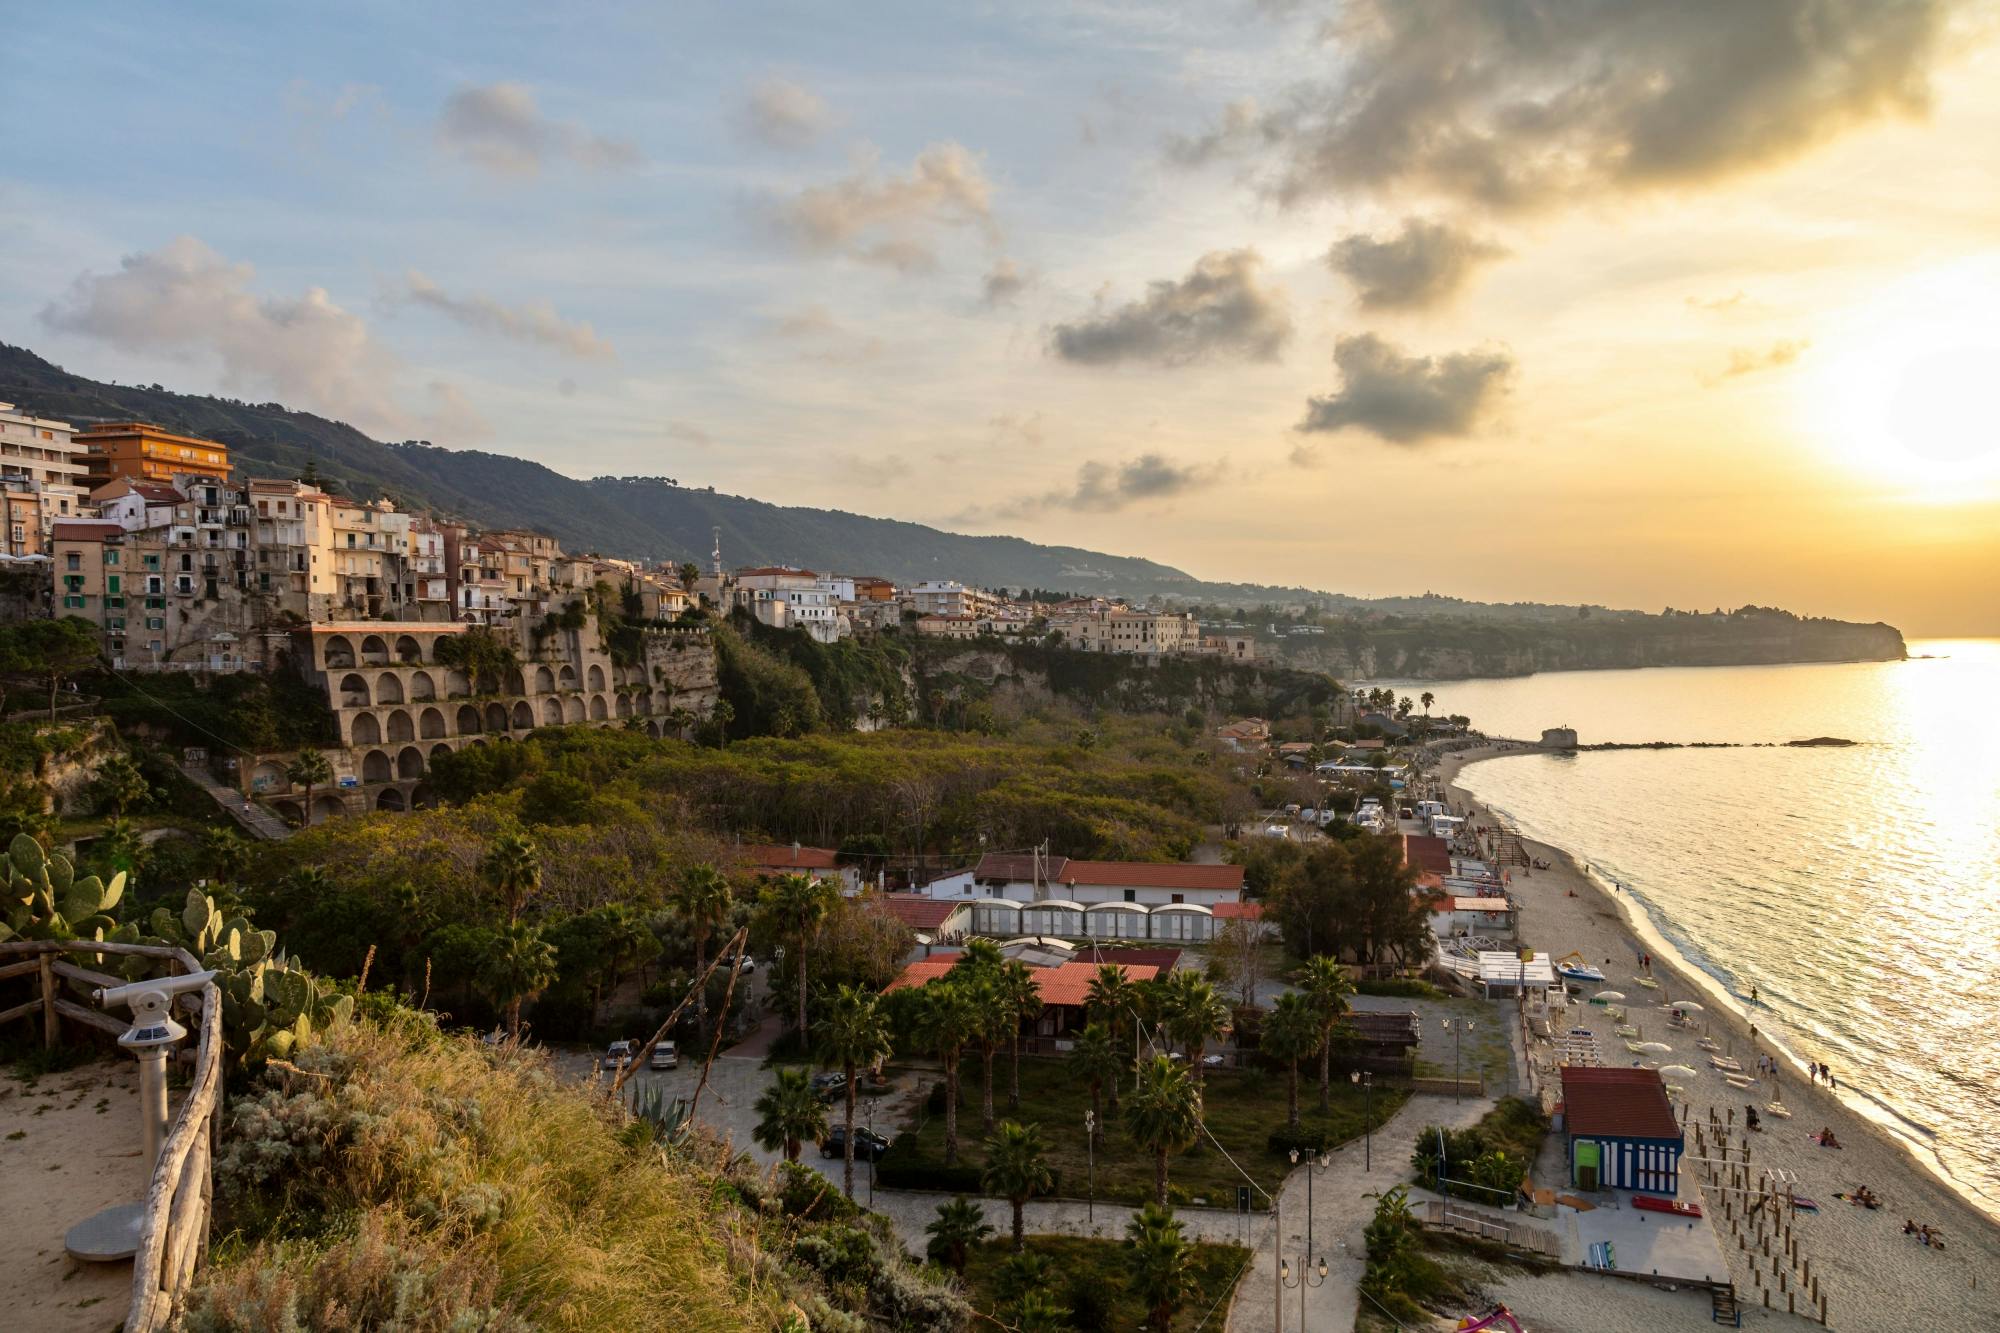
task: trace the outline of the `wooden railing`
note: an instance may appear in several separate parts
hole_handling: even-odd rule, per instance
[[[193,1060],[193,1080],[164,1140],[148,1186],[133,1270],[131,1306],[123,1326],[127,1333],[155,1333],[168,1327],[185,1296],[197,1267],[206,1257],[212,1193],[210,1166],[221,1123],[223,1038],[219,989],[212,980],[201,990],[201,1013]],[[44,1044],[53,1047],[60,1039],[59,1018],[64,1017],[118,1035],[130,1026],[123,1020],[63,997],[59,981],[69,978],[96,987],[122,986],[123,980],[68,961],[63,955],[77,955],[101,962],[106,954],[164,959],[189,973],[201,970],[198,959],[175,947],[86,941],[9,941],[0,944],[0,979],[37,973],[41,984],[38,997],[0,1012],[0,1023],[41,1012]]]

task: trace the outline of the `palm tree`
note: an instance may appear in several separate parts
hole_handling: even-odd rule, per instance
[[[1086,1015],[1091,1021],[1104,1021],[1115,1038],[1120,1037],[1124,1018],[1136,1009],[1136,994],[1122,967],[1103,963],[1087,986],[1085,1003]]]
[[[964,1276],[968,1248],[985,1240],[994,1230],[986,1221],[979,1206],[962,1195],[937,1206],[937,1218],[926,1226],[925,1231],[930,1238],[926,1248],[926,1257]]]
[[[685,706],[675,705],[668,714],[667,720],[674,732],[676,738],[685,742],[689,728],[696,722],[696,715]]]
[[[1200,1130],[1200,1095],[1184,1069],[1165,1056],[1155,1056],[1140,1065],[1136,1085],[1124,1110],[1127,1131],[1138,1144],[1155,1154],[1155,1199],[1163,1208],[1167,1203],[1168,1157],[1194,1144]]]
[[[482,876],[506,904],[508,923],[517,921],[521,905],[539,891],[541,880],[538,850],[532,840],[518,832],[509,831],[496,838],[479,866]]]
[[[753,1108],[760,1118],[753,1132],[756,1143],[768,1151],[782,1151],[786,1161],[798,1161],[803,1141],[825,1137],[828,1131],[826,1107],[812,1086],[809,1071],[803,1066],[780,1068],[772,1084],[757,1098]]]
[[[977,1022],[974,1040],[979,1049],[982,1062],[982,1132],[991,1134],[996,1120],[993,1093],[993,1070],[995,1053],[1007,1039],[1009,1027],[1019,1030],[1013,1011],[1000,995],[994,974],[961,979],[961,985],[965,986],[977,1013]]]
[[[1429,691],[1423,691],[1419,697],[1419,701],[1427,718],[1435,701],[1435,695]]]
[[[1100,1101],[1101,1092],[1108,1087],[1111,1094],[1111,1112],[1118,1113],[1117,1081],[1127,1065],[1119,1046],[1103,1022],[1091,1022],[1074,1039],[1070,1059],[1071,1068],[1089,1086],[1095,1139],[1101,1144],[1104,1122]]]
[[[1319,1078],[1320,1108],[1323,1113],[1330,1109],[1330,1057],[1333,1044],[1332,1037],[1336,1025],[1349,1009],[1348,998],[1353,992],[1353,985],[1345,968],[1329,956],[1310,957],[1294,975],[1294,980],[1319,1019],[1321,1040]]]
[[[333,780],[334,774],[330,763],[324,754],[314,749],[301,750],[286,770],[287,781],[304,788],[304,824],[309,827],[312,822],[314,788]]]
[[[1186,1240],[1181,1223],[1165,1205],[1148,1204],[1132,1216],[1126,1230],[1129,1287],[1148,1312],[1148,1325],[1160,1333],[1168,1333],[1175,1313],[1194,1291],[1193,1250]]]
[[[1295,1130],[1299,1123],[1298,1092],[1298,1064],[1320,1049],[1322,1032],[1319,1017],[1305,996],[1296,992],[1287,992],[1279,997],[1274,1008],[1264,1022],[1260,1040],[1261,1048],[1272,1057],[1285,1063],[1288,1068],[1288,1124]]]
[[[706,969],[706,946],[715,930],[729,921],[734,903],[733,894],[726,879],[713,865],[701,863],[689,867],[682,875],[673,892],[674,904],[688,924],[694,947],[694,974],[697,980],[697,1023],[702,1039],[707,1039],[706,996],[707,988],[699,982]]]
[[[763,892],[761,906],[766,918],[792,949],[797,971],[797,1030],[803,1047],[807,1038],[807,953],[810,942],[830,910],[832,891],[828,883],[803,874],[788,874],[777,877]]]
[[[1185,1047],[1197,1090],[1204,1080],[1203,1058],[1208,1043],[1221,1037],[1229,1028],[1231,1016],[1227,1005],[1209,981],[1192,971],[1173,972],[1165,989],[1163,1000],[1166,1027],[1173,1038]]]
[[[735,711],[729,700],[718,698],[711,707],[710,718],[716,729],[717,749],[726,749],[728,737],[727,732],[728,725],[734,719]]]
[[[1065,1333],[1072,1328],[1069,1311],[1043,1290],[1032,1290],[1024,1293],[1012,1306],[1011,1327],[1018,1333]]]
[[[521,1004],[555,982],[557,950],[533,928],[522,922],[513,921],[494,935],[480,964],[480,983],[494,1002],[503,1007],[506,1025],[510,1035],[519,1038]]]
[[[1048,1163],[1048,1146],[1038,1126],[1006,1121],[985,1141],[986,1161],[981,1177],[982,1188],[1007,1198],[1012,1210],[1012,1238],[1015,1252],[1022,1251],[1024,1244],[1024,1205],[1033,1194],[1053,1189],[1054,1175]]]
[[[1043,1001],[1032,970],[1018,960],[1010,960],[1003,967],[994,984],[999,1003],[1008,1009],[1011,1017],[1011,1061],[1009,1103],[1010,1112],[1020,1109],[1021,1025],[1038,1017],[1042,1013]]]
[[[856,1080],[859,1067],[872,1066],[889,1055],[891,1047],[888,1020],[876,992],[852,984],[842,984],[833,997],[822,1023],[822,1051],[828,1059],[842,1067],[845,1079],[843,1190],[852,1199],[855,1138]]]
[[[979,1026],[979,1013],[963,986],[942,979],[925,987],[918,1019],[918,1030],[925,1046],[937,1053],[944,1067],[946,1096],[945,1115],[945,1162],[947,1166],[956,1165],[958,1154],[957,1120],[960,1058],[966,1044],[973,1040]]]

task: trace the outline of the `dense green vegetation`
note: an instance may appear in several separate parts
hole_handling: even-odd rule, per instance
[[[1135,1284],[1132,1242],[1100,1238],[1040,1235],[1027,1238],[1024,1264],[1004,1240],[969,1247],[965,1275],[971,1305],[996,1319],[1021,1326],[1018,1307],[1028,1291],[1041,1292],[1052,1307],[1068,1316],[1060,1327],[1116,1333],[1133,1333],[1146,1327],[1150,1313]],[[1188,1286],[1169,1327],[1178,1331],[1220,1327],[1235,1283],[1251,1255],[1240,1246],[1203,1243],[1189,1246]]]
[[[102,711],[126,735],[149,735],[172,745],[231,750],[241,754],[334,745],[337,741],[335,724],[324,695],[289,670],[263,674],[222,674],[205,683],[183,673],[149,673],[139,677],[102,671],[89,677],[88,688],[102,698]]]
[[[1514,1096],[1500,1101],[1474,1125],[1462,1130],[1441,1130],[1433,1125],[1418,1132],[1411,1159],[1420,1184],[1437,1191],[1442,1174],[1444,1192],[1496,1206],[1509,1204],[1540,1149],[1548,1130],[1548,1121],[1536,1104]]]

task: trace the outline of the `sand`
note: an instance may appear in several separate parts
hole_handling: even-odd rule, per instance
[[[1736,1111],[1736,1142],[1741,1143],[1744,1105],[1753,1101],[1764,1120],[1764,1132],[1750,1136],[1752,1166],[1775,1165],[1797,1173],[1797,1191],[1820,1201],[1820,1213],[1796,1218],[1795,1234],[1827,1297],[1829,1326],[1844,1329],[1946,1333],[1950,1330],[2000,1328],[2000,1225],[1968,1204],[1924,1167],[1900,1141],[1810,1078],[1796,1061],[1813,1055],[1753,1043],[1744,1010],[1708,977],[1681,960],[1628,900],[1599,888],[1562,849],[1525,840],[1532,856],[1551,862],[1548,870],[1513,869],[1511,889],[1521,907],[1522,942],[1557,956],[1576,949],[1607,973],[1606,987],[1623,991],[1646,1036],[1673,1043],[1675,1054],[1656,1058],[1691,1065],[1705,1071],[1686,1085],[1691,1126],[1713,1106]],[[1772,1094],[1768,1078],[1746,1091],[1734,1090],[1711,1070],[1689,1034],[1668,1031],[1662,999],[1699,1000],[1702,1026],[1753,1073],[1757,1050],[1777,1054],[1785,1062],[1779,1084],[1789,1121],[1764,1113]],[[1719,1236],[1745,1303],[1746,1325],[1761,1323],[1749,1313],[1760,1299],[1747,1260],[1722,1224]],[[1444,757],[1436,774],[1449,785],[1465,764],[1504,754],[1484,747]],[[1902,1233],[1905,1217],[1942,1229],[1947,1245],[1940,1252]],[[1605,1281],[1600,1329],[1638,1323],[1612,1314],[1622,1297],[1615,1282]],[[1884,1202],[1879,1212],[1852,1206],[1833,1197],[1863,1183]],[[1657,993],[1632,984],[1640,951],[1652,954],[1651,975],[1662,983]],[[1446,798],[1481,825],[1495,821],[1454,785]],[[1830,1126],[1843,1146],[1838,1151],[1818,1147],[1808,1136]],[[1603,1050],[1607,1064],[1633,1059],[1614,1038]]]

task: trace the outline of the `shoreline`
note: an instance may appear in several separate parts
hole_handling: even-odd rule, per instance
[[[1610,886],[1604,875],[1563,848],[1523,836],[1521,842],[1550,868],[1514,871],[1510,889],[1521,906],[1521,942],[1556,955],[1579,949],[1594,962],[1647,952],[1654,958],[1650,975],[1663,981],[1658,999],[1698,997],[1707,1010],[1700,1016],[1711,1034],[1735,1047],[1776,1055],[1784,1065],[1778,1095],[1793,1112],[1792,1120],[1768,1120],[1757,1156],[1800,1173],[1802,1191],[1820,1200],[1819,1214],[1802,1220],[1817,1260],[1842,1276],[1830,1283],[1830,1325],[1866,1329],[1944,1329],[1972,1324],[2000,1327],[2000,1285],[1981,1286],[1979,1275],[2000,1273],[2000,1222],[1958,1186],[1931,1153],[1888,1122],[1894,1112],[1811,1081],[1803,1058],[1772,1033],[1752,1032],[1754,1017],[1718,979],[1690,961],[1662,931],[1643,902]],[[1467,764],[1535,750],[1494,745],[1443,755],[1434,772],[1454,806],[1475,814],[1474,823],[1495,824],[1491,811],[1457,783]],[[1704,1076],[1689,1098],[1722,1107],[1771,1098],[1770,1088],[1715,1096],[1721,1081]],[[1928,1250],[1900,1233],[1905,1217],[1942,1227],[1949,1241],[1944,1253]],[[1849,1207],[1831,1196],[1863,1183],[1886,1201],[1880,1213]],[[1806,1136],[1821,1126],[1831,1127],[1843,1142],[1838,1152],[1813,1147]],[[1724,1246],[1741,1291],[1750,1291],[1747,1264]],[[1608,969],[1607,988],[1623,979]]]

